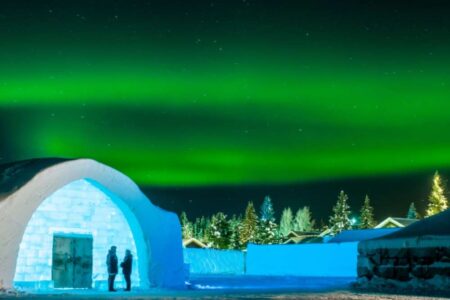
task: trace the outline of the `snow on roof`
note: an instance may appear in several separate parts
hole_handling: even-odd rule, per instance
[[[383,237],[377,239],[392,239],[413,237],[426,236],[450,236],[450,209],[447,210],[439,214],[423,219],[403,228],[396,232]]]
[[[183,240],[183,247],[188,248],[208,248],[208,246],[202,242],[195,238],[188,238],[190,239]]]
[[[19,189],[23,186],[39,173],[44,170],[54,165],[70,160],[71,159],[57,158],[38,158],[36,159],[32,159],[13,162],[8,163],[0,165],[0,201],[5,198]]]
[[[402,228],[410,225],[418,221],[417,219],[402,218],[392,217],[388,217],[373,228],[384,228],[390,224],[392,224],[396,226],[397,227],[402,227]]]
[[[362,241],[376,238],[384,236],[400,230],[400,228],[383,228],[379,229],[367,229],[351,230],[347,230],[343,231],[328,241],[328,243],[334,243],[351,242]]]

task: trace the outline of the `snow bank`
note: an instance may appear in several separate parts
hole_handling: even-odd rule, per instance
[[[189,270],[191,274],[228,274],[239,275],[244,273],[244,252],[235,250],[200,249],[194,248],[185,248],[183,251],[185,263],[189,264]]]
[[[256,245],[250,244],[247,249],[247,274],[254,275],[298,276],[337,277],[356,277],[357,263],[357,241],[350,243],[314,244],[284,245]]]

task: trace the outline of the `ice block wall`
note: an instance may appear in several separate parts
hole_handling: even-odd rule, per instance
[[[136,248],[132,232],[126,219],[121,211],[107,195],[86,179],[75,181],[61,188],[46,199],[34,213],[25,231],[20,247],[14,280],[16,286],[22,286],[43,287],[47,282],[51,287],[53,237],[54,233],[75,234],[87,234],[93,236],[93,286],[105,286],[107,279],[106,256],[111,245],[116,245],[119,262],[123,259],[125,249],[130,249],[134,257],[132,279],[134,287],[139,285],[139,275],[137,271],[138,258],[136,254]],[[116,280],[117,286],[124,286],[123,276],[118,275]]]
[[[189,266],[190,274],[244,274],[244,254],[242,251],[232,250],[201,249],[194,248],[183,248],[184,262],[190,265]]]
[[[316,244],[280,245],[248,245],[246,263],[246,274],[253,275],[287,276],[348,277],[357,277],[357,242],[348,242],[350,243]]]

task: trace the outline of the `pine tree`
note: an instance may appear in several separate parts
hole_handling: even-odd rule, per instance
[[[333,214],[330,218],[330,224],[331,234],[335,235],[339,233],[344,230],[352,229],[351,221],[349,217],[350,213],[350,207],[347,203],[348,197],[342,190],[338,197],[337,203],[333,208]]]
[[[207,218],[206,218],[203,216],[199,218],[196,218],[195,222],[193,224],[193,237],[201,241],[204,241],[205,239],[205,234],[207,226]]]
[[[260,213],[260,217],[261,221],[265,221],[270,220],[274,221],[275,217],[275,214],[270,196],[266,196],[261,207]]]
[[[301,208],[297,211],[296,215],[293,221],[293,230],[303,232],[308,232],[313,230],[315,222],[312,218],[311,213],[309,207],[305,206],[305,207]]]
[[[242,247],[239,237],[240,237],[240,232],[242,224],[242,218],[241,216],[235,217],[237,216],[233,215],[229,222],[230,226],[230,237],[229,248],[232,249],[241,249]]]
[[[360,226],[358,226],[362,229],[369,229],[373,228],[376,224],[375,223],[374,217],[373,208],[370,204],[370,200],[368,195],[366,195],[365,198],[364,203],[361,209],[360,220]]]
[[[447,209],[448,207],[448,201],[444,195],[444,191],[439,173],[436,170],[436,172],[433,179],[432,190],[429,197],[428,201],[428,205],[425,216],[428,217],[439,213]]]
[[[275,223],[275,214],[271,200],[269,196],[266,196],[262,204],[261,209],[260,220],[258,225],[258,229],[257,233],[256,242],[260,244],[273,244],[279,242],[278,229],[278,224]]]
[[[415,207],[415,206],[414,202],[412,202],[409,207],[408,212],[406,218],[413,219],[419,219],[419,215]]]
[[[180,220],[182,229],[182,238],[184,239],[188,239],[193,237],[193,227],[191,221],[190,223],[187,217],[187,214],[183,211],[180,216]]]
[[[258,225],[258,219],[254,206],[252,202],[249,202],[246,209],[244,218],[241,225],[239,237],[240,243],[244,248],[249,242],[255,242],[257,233]]]
[[[219,249],[227,249],[229,246],[230,237],[231,233],[230,229],[230,225],[225,214],[221,212],[214,214],[211,219],[211,223],[208,229],[208,234],[209,240],[211,247]]]
[[[293,229],[293,216],[291,208],[288,207],[283,210],[281,217],[279,229],[280,233],[280,235],[284,237],[288,235]]]

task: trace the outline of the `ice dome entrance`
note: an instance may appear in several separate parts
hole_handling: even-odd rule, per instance
[[[107,283],[106,256],[111,245],[117,246],[117,252],[119,263],[123,258],[125,250],[129,249],[133,255],[133,265],[132,282],[134,287],[140,286],[140,278],[146,277],[146,270],[142,266],[147,266],[145,244],[141,230],[134,216],[121,199],[109,191],[99,183],[90,179],[81,179],[70,182],[46,198],[34,212],[25,230],[19,249],[14,280],[14,285],[18,287],[35,288],[93,288],[106,289]],[[125,283],[120,273],[116,278],[116,287],[123,287]]]

